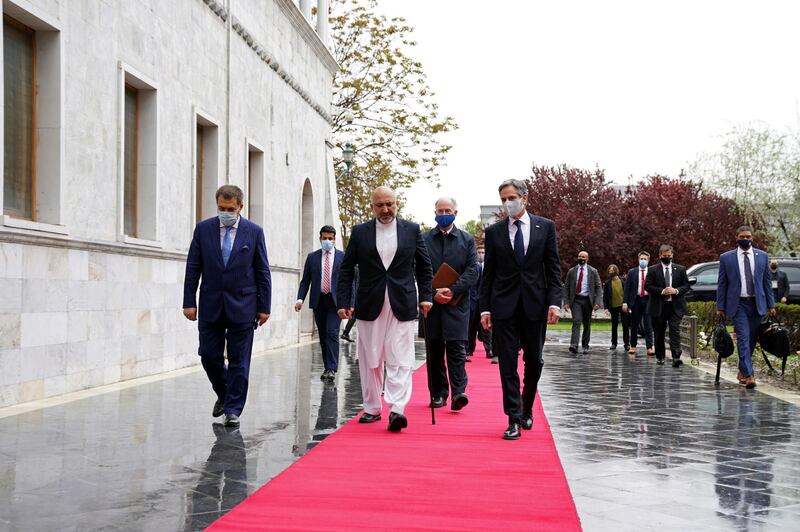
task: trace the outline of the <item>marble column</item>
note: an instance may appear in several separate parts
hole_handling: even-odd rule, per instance
[[[311,0],[299,0],[299,4],[300,10],[307,20],[311,23],[312,18],[311,13]]]
[[[329,0],[317,0],[317,32],[324,45],[329,46],[329,27],[328,12]]]

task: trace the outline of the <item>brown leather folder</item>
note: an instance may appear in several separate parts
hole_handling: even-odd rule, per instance
[[[442,263],[440,267],[436,272],[433,278],[432,284],[432,288],[436,289],[441,288],[449,288],[455,284],[459,280],[460,276],[455,270],[446,263]],[[463,294],[452,299],[449,303],[449,305],[457,305],[460,301],[463,295]]]

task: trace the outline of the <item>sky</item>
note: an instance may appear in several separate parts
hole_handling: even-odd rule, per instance
[[[654,173],[676,176],[703,152],[717,149],[721,135],[737,124],[760,121],[779,129],[800,125],[800,2],[763,0],[750,2],[705,0],[660,2],[635,1],[441,0],[380,0],[379,9],[387,15],[404,17],[414,28],[418,46],[409,52],[422,63],[443,113],[453,116],[460,127],[444,139],[453,146],[439,175],[440,189],[421,182],[406,192],[405,212],[417,220],[433,224],[433,204],[439,195],[452,195],[458,202],[461,223],[478,217],[480,204],[498,204],[497,185],[506,178],[528,178],[532,164],[603,168],[609,180],[623,185]]]

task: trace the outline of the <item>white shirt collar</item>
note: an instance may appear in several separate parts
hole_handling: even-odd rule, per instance
[[[523,215],[519,220],[520,220],[522,224],[526,225],[530,224],[530,214],[526,211]],[[509,226],[513,226],[517,220],[512,217],[508,216]]]
[[[379,230],[389,230],[397,226],[397,217],[394,217],[392,221],[390,223],[386,224],[380,222],[377,218],[375,219],[376,223],[376,228]]]

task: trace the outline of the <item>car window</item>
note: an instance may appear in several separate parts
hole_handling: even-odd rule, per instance
[[[790,283],[800,283],[800,266],[782,264],[778,268],[786,273]]]
[[[713,266],[706,269],[704,269],[696,275],[697,279],[696,286],[701,285],[716,285],[718,280],[718,266]]]

